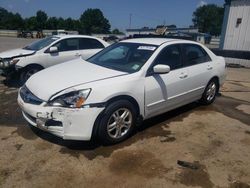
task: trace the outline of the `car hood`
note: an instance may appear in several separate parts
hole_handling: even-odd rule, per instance
[[[74,60],[63,63],[59,65],[56,65],[41,71],[37,73],[30,77],[26,83],[27,88],[35,95],[39,98],[45,101],[48,101],[50,97],[59,92],[72,87],[75,86],[102,80],[128,74],[128,73],[118,71],[99,66],[85,61],[79,58],[79,59]]]
[[[3,52],[0,53],[0,57],[1,59],[10,58],[15,58],[25,56],[31,55],[35,53],[35,51],[22,49],[21,48],[19,49],[15,49]]]

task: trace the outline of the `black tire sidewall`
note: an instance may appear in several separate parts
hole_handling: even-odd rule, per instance
[[[24,68],[21,72],[20,77],[20,82],[22,85],[26,83],[25,82],[29,79],[26,79],[26,74],[31,70],[37,70],[38,73],[41,69],[42,71],[42,68],[38,67],[26,67],[28,68]]]
[[[218,83],[215,79],[211,79],[213,80],[210,80],[206,87],[202,96],[201,100],[200,100],[202,104],[207,105],[211,104],[215,101],[216,97],[217,94],[219,89]],[[216,87],[216,91],[215,95],[212,100],[208,101],[207,98],[206,94],[209,86],[211,83],[215,83]]]
[[[120,100],[118,101],[112,102],[105,110],[105,111],[100,120],[98,131],[98,137],[101,142],[105,144],[113,144],[118,143],[126,139],[130,136],[133,131],[135,127],[136,119],[136,115],[137,113],[133,104],[130,102],[126,100]],[[118,139],[111,138],[108,134],[107,129],[107,125],[111,115],[117,110],[121,108],[125,108],[129,109],[132,114],[132,124],[129,131],[128,130],[127,134],[122,137]]]

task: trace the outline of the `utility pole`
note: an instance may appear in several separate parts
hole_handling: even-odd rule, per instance
[[[132,14],[129,14],[129,29],[131,29],[132,18]]]

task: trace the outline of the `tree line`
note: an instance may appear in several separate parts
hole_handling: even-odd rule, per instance
[[[61,29],[78,31],[81,34],[101,33],[106,34],[110,33],[117,34],[122,34],[118,29],[114,29],[111,33],[110,29],[111,27],[109,20],[105,17],[100,9],[88,9],[82,13],[79,19],[75,19],[69,18],[65,19],[61,17],[48,17],[46,13],[42,10],[37,11],[36,15],[28,18],[23,18],[19,13],[15,13],[10,12],[5,9],[0,7],[0,29],[26,30],[37,31],[45,29],[54,30]],[[208,4],[197,8],[193,13],[193,25],[198,28],[200,32],[204,33],[208,33],[212,35],[220,35],[221,30],[222,26],[224,11],[224,7],[220,7],[216,5],[212,4]]]
[[[198,28],[200,32],[205,33],[210,33],[208,34],[219,36],[221,33],[222,26],[224,14],[224,7],[220,7],[216,5],[212,4],[208,4],[197,8],[193,13],[193,19],[192,19],[194,26]]]
[[[0,7],[0,29],[21,30],[25,30],[38,31],[46,29],[51,30],[63,29],[68,30],[73,30],[77,31],[81,34],[101,33],[108,34],[108,33],[121,34],[121,33],[118,29],[114,29],[111,33],[110,30],[111,26],[109,20],[105,17],[100,9],[88,9],[82,13],[79,19],[75,19],[69,18],[65,19],[61,17],[57,18],[58,17],[49,17],[45,12],[41,10],[37,11],[36,15],[28,18],[23,18],[19,13],[15,13],[10,12],[5,9]]]

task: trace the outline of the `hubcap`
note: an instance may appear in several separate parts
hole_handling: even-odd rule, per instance
[[[209,85],[206,93],[207,101],[209,101],[213,100],[214,96],[215,98],[216,90],[216,84],[213,82],[212,81]]]
[[[122,137],[127,134],[131,127],[132,123],[132,115],[131,111],[125,108],[120,108],[112,114],[108,122],[107,129],[107,131],[110,137],[113,138],[118,139]]]

